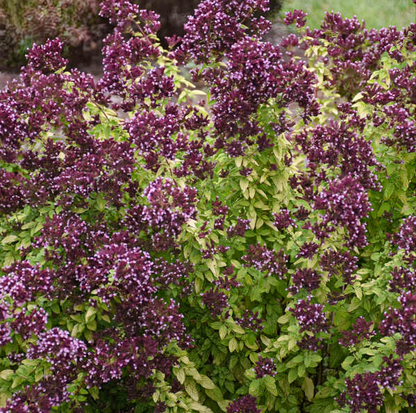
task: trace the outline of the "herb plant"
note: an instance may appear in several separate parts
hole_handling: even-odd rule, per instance
[[[416,402],[415,377],[416,312],[415,91],[416,24],[401,32],[393,28],[367,31],[357,19],[344,19],[338,14],[327,14],[320,30],[304,29],[306,15],[301,10],[288,13],[284,22],[298,26],[300,35],[290,34],[277,45],[261,40],[271,25],[262,15],[267,9],[267,0],[205,0],[187,22],[183,39],[170,39],[171,50],[160,48],[156,35],[159,25],[156,15],[124,0],[104,0],[99,13],[116,27],[105,41],[104,74],[99,82],[79,70],[65,71],[61,40],[56,39],[31,49],[19,80],[0,92],[0,263],[0,400],[2,412],[199,412],[258,413],[412,412]],[[296,46],[304,50],[308,61],[293,55]]]

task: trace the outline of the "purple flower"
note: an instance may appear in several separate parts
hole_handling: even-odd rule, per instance
[[[348,399],[344,399],[350,407],[352,413],[360,413],[361,409],[365,409],[370,413],[376,413],[380,410],[377,408],[383,405],[384,398],[382,395],[379,387],[376,373],[356,374],[353,378],[346,378],[345,383],[347,387],[347,391]]]
[[[264,329],[264,327],[262,324],[263,320],[259,317],[257,312],[254,312],[254,313],[250,310],[246,309],[241,317],[242,318],[237,319],[236,322],[238,324],[242,327],[249,330],[256,332],[260,331]]]
[[[392,278],[389,283],[390,287],[390,291],[397,293],[401,293],[406,290],[413,291],[416,286],[416,276],[413,270],[406,268],[399,267],[401,268],[394,267],[391,273]]]
[[[367,323],[363,317],[359,317],[355,322],[351,331],[341,331],[342,337],[339,341],[340,344],[345,347],[354,345],[360,343],[364,339],[370,339],[370,337],[376,334],[374,331],[370,333],[370,328],[373,324],[373,322],[369,322]]]
[[[276,252],[268,249],[266,245],[262,246],[258,243],[257,245],[250,245],[247,250],[247,254],[241,257],[245,262],[244,266],[248,267],[251,266],[258,270],[262,272],[266,272],[270,275],[275,275],[281,277],[286,273],[287,269],[286,265],[287,257],[282,251]]]
[[[240,40],[246,35],[247,31],[243,27],[243,23],[250,25],[251,18],[256,11],[267,11],[268,0],[245,0],[241,1],[233,0],[205,0],[200,3],[193,16],[188,17],[188,22],[184,25],[185,34],[183,37],[181,46],[177,53],[178,57],[189,55],[198,63],[209,61],[212,56],[215,60],[221,54],[230,50],[233,44]],[[252,29],[248,28],[248,33],[253,34],[257,31],[258,32],[264,33],[264,24],[259,24],[259,21],[255,21]]]
[[[320,263],[322,270],[327,271],[331,277],[334,276],[342,276],[344,282],[351,285],[354,279],[353,273],[358,269],[357,261],[358,263],[358,258],[353,256],[347,251],[342,253],[330,250],[323,254],[321,258]]]
[[[246,231],[250,228],[249,226],[250,220],[244,219],[242,219],[238,217],[236,225],[228,227],[227,230],[227,238],[231,238],[235,236],[244,237]]]
[[[276,370],[276,365],[274,361],[272,359],[268,358],[263,359],[263,357],[259,355],[259,359],[254,368],[256,374],[256,378],[261,378],[266,376],[267,375],[272,376],[270,377],[275,377],[277,373]]]
[[[248,395],[241,397],[238,399],[236,399],[228,405],[227,409],[227,413],[261,413],[261,410],[257,408],[257,400],[254,396]]]
[[[44,45],[38,46],[37,44],[33,44],[32,48],[28,52],[27,56],[28,62],[27,68],[32,69],[36,71],[41,71],[45,73],[52,73],[62,68],[66,67],[68,61],[62,57],[63,47],[63,42],[58,39],[48,40]]]
[[[290,225],[296,227],[295,221],[290,217],[290,212],[286,209],[282,209],[279,213],[275,213],[274,216],[275,219],[274,224],[279,230],[287,229]]]
[[[293,294],[298,293],[301,289],[305,289],[309,293],[315,289],[319,288],[321,277],[315,270],[302,268],[297,270],[292,276],[293,285],[287,289]]]
[[[211,289],[211,290],[201,294],[202,298],[202,302],[210,312],[213,317],[217,317],[221,315],[224,309],[228,307],[228,297],[224,293],[220,291],[216,291]]]
[[[290,310],[296,318],[298,322],[301,327],[301,331],[310,331],[316,333],[322,331],[328,331],[328,322],[325,313],[323,312],[324,306],[320,304],[312,304],[310,301],[310,297],[306,300],[302,299],[296,303],[294,308]]]
[[[305,242],[301,247],[298,254],[297,253],[297,257],[302,257],[310,259],[312,259],[315,254],[316,254],[319,247],[319,245],[313,242]]]
[[[293,12],[287,12],[286,11],[284,21],[283,19],[284,24],[289,25],[296,23],[296,27],[299,28],[303,27],[306,23],[306,16],[309,15],[302,10],[293,10]]]
[[[416,345],[416,325],[414,321],[416,314],[416,295],[411,292],[404,292],[399,296],[398,300],[400,304],[400,308],[389,308],[389,311],[384,312],[384,317],[379,326],[380,333],[384,336],[390,336],[396,333],[400,333],[401,339],[396,344],[396,350],[399,355],[406,354],[413,350]]]
[[[367,245],[366,234],[366,223],[361,223],[361,219],[366,217],[371,210],[367,193],[360,183],[349,175],[339,180],[335,180],[329,183],[328,189],[324,189],[317,197],[315,201],[315,209],[325,211],[323,218],[325,224],[330,222],[334,224],[344,226],[347,230],[349,234],[348,246],[352,246],[363,247]]]

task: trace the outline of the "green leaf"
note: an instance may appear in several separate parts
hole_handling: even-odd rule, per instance
[[[305,395],[309,402],[312,401],[312,400],[314,396],[314,383],[309,377],[305,377],[304,382],[304,389]]]
[[[233,324],[230,324],[230,326],[233,332],[237,333],[238,334],[245,334],[245,330],[239,325],[235,323],[231,323]]]
[[[196,384],[192,379],[187,378],[184,385],[186,391],[189,395],[194,401],[198,401],[199,400],[199,396]]]
[[[315,399],[324,399],[330,397],[332,397],[336,392],[336,390],[334,388],[324,387],[322,388],[321,388],[315,396]]]
[[[89,307],[85,315],[85,319],[86,323],[88,323],[93,320],[94,320],[96,315],[97,311],[94,307]]]
[[[21,377],[15,377],[11,386],[11,389],[14,389],[21,385],[24,381],[25,380]]]
[[[235,351],[236,350],[238,345],[237,340],[233,337],[230,341],[228,345],[229,349],[231,353]]]
[[[280,324],[285,324],[290,320],[290,316],[289,314],[285,314],[278,318],[277,322]]]
[[[6,405],[8,400],[12,397],[12,393],[0,391],[0,407],[3,407],[3,409]]]
[[[349,356],[341,363],[341,367],[345,370],[348,370],[349,366],[353,363],[354,359],[354,357],[353,356]]]
[[[224,399],[221,391],[216,385],[214,389],[206,389],[205,392],[211,399],[218,402],[223,400]]]
[[[273,396],[278,396],[278,393],[275,380],[273,377],[266,375],[263,380],[266,388],[270,394],[275,395]]]
[[[1,242],[3,245],[12,243],[16,242],[19,238],[15,235],[10,235],[3,238],[3,240]]]
[[[395,184],[389,181],[388,181],[384,187],[383,190],[384,196],[384,200],[386,200],[390,199],[390,198],[395,191],[396,189]]]
[[[306,368],[310,367],[311,363],[312,362],[310,353],[306,353],[304,357],[304,364]]]
[[[222,340],[227,336],[228,332],[228,330],[226,326],[224,325],[222,325],[219,330],[219,335],[221,340]]]
[[[201,378],[198,380],[197,381],[203,388],[207,389],[211,389],[211,390],[215,389],[215,385],[213,381],[208,377],[205,375],[201,375]]]
[[[241,179],[240,182],[240,187],[243,192],[246,191],[249,185],[249,181],[245,179]]]
[[[99,398],[99,389],[96,387],[92,387],[88,389],[89,392],[94,400],[98,400]]]
[[[219,330],[223,324],[224,323],[218,322],[220,321],[216,321],[212,323],[211,322],[210,327],[216,330]]]
[[[0,372],[0,378],[7,381],[11,380],[15,373],[14,371],[10,369],[7,369]]]
[[[89,330],[92,331],[96,331],[97,327],[97,322],[94,320],[91,321],[86,325]]]
[[[249,392],[252,396],[257,397],[261,396],[263,394],[264,388],[264,383],[262,379],[254,379],[250,384],[249,388]]]
[[[176,373],[176,376],[178,380],[181,384],[183,384],[185,380],[185,371],[183,369],[179,369]]]
[[[206,407],[195,401],[191,402],[186,406],[196,411],[203,413],[212,413],[212,410],[207,407]],[[187,410],[188,412],[188,409]]]
[[[288,381],[290,384],[296,380],[298,376],[298,373],[297,368],[293,368],[289,370],[288,377]]]

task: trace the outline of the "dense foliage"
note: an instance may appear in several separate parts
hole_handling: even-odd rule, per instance
[[[300,10],[286,15],[286,23],[298,26],[300,35],[290,34],[278,46],[261,40],[271,25],[260,15],[267,9],[267,0],[204,0],[187,23],[183,39],[170,39],[172,50],[161,49],[155,34],[158,28],[157,16],[124,0],[104,0],[99,13],[116,26],[105,42],[104,75],[97,85],[91,76],[75,70],[66,73],[60,39],[32,48],[19,80],[0,93],[0,264],[0,412],[206,412],[248,413],[411,412],[416,401],[415,383],[416,303],[416,176],[416,96],[416,24],[401,32],[394,28],[367,31],[358,20],[328,13],[320,30],[304,30],[305,16]],[[297,46],[306,51],[308,62],[292,55]]]

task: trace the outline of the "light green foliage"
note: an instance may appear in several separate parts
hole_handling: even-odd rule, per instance
[[[395,26],[399,29],[407,26],[411,23],[416,21],[416,9],[412,0],[351,0],[347,1],[341,0],[309,0],[305,1],[299,0],[286,0],[282,9],[282,13],[295,9],[301,9],[308,13],[307,25],[313,28],[318,28],[324,16],[325,12],[340,12],[344,18],[346,17],[350,18],[356,15],[361,20],[365,20],[367,29],[375,28],[379,29],[383,27]]]

